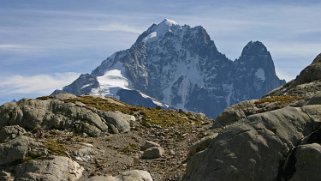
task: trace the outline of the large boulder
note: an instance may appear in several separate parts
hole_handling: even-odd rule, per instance
[[[213,123],[213,127],[216,128],[223,127],[233,123],[249,115],[254,114],[256,113],[258,109],[255,105],[255,100],[250,100],[252,101],[245,101],[241,102],[238,104],[231,106],[227,108],[217,117]]]
[[[27,158],[33,158],[35,157],[46,156],[48,152],[46,148],[43,147],[41,143],[37,142],[33,139],[25,136],[19,136],[14,139],[8,141],[8,142],[0,144],[0,166],[7,165],[13,163],[21,162],[25,160]]]
[[[288,180],[293,181],[304,181],[302,180],[316,181],[321,180],[321,169],[320,165],[321,161],[321,145],[317,143],[313,143],[311,144],[301,145],[296,148],[295,155],[295,166],[294,164],[295,169],[293,174],[291,178]]]
[[[212,140],[218,136],[218,133],[213,133],[215,134],[211,134],[205,137],[204,137],[195,143],[189,148],[188,157],[190,157],[199,152],[204,150],[208,147]]]
[[[141,170],[129,170],[131,171],[126,171],[122,173],[119,176],[115,177],[119,179],[119,181],[153,181],[153,180],[149,172]]]
[[[279,171],[280,164],[284,159],[284,155],[287,155],[296,145],[299,141],[310,133],[320,125],[321,105],[315,105],[313,106],[306,106],[302,108],[287,107],[274,111],[252,115],[237,122],[229,126],[213,140],[207,149],[194,155],[188,163],[185,177],[184,178],[185,181],[208,181],[215,180],[219,181],[240,180],[249,181],[253,180],[270,181],[277,178]]]
[[[161,147],[160,144],[157,143],[152,141],[147,140],[143,146],[142,145],[141,150],[145,150],[153,147]]]
[[[161,147],[153,147],[146,149],[143,153],[142,158],[145,159],[153,159],[160,158],[165,152],[165,150]]]
[[[0,129],[0,142],[2,142],[6,140],[7,139],[12,139],[17,137],[18,136],[22,135],[26,133],[25,129],[24,129],[18,125],[14,125],[12,126],[5,126]]]
[[[288,155],[287,158],[282,166],[278,176],[278,180],[287,180],[296,181],[307,180],[312,181],[316,180],[321,180],[321,174],[320,176],[321,171],[320,167],[321,159],[321,128],[311,133],[309,136],[308,136],[301,140],[298,146],[293,149]]]
[[[136,119],[132,116],[122,113],[118,111],[114,112],[109,111],[107,112],[103,112],[102,115],[105,119],[109,126],[110,125],[112,129],[112,130],[114,133],[118,133],[129,132],[130,130],[130,122],[135,120]]]
[[[145,159],[154,159],[162,157],[165,152],[164,148],[160,146],[161,145],[157,143],[152,141],[146,141],[144,145],[141,148],[141,149],[143,152],[142,158]]]
[[[132,170],[123,172],[119,175],[114,177],[110,176],[97,176],[89,178],[88,181],[153,181],[153,180],[149,172],[141,170]]]
[[[31,181],[35,180],[58,181],[58,180],[63,181],[74,181],[79,179],[82,175],[84,168],[74,161],[69,158],[60,156],[53,156],[52,158],[44,159],[37,159],[26,162],[21,164],[16,167],[14,171],[15,175],[15,180]]]

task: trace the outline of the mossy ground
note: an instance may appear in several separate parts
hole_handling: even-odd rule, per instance
[[[140,147],[136,144],[130,143],[129,144],[119,150],[121,152],[126,154],[130,154],[139,150]]]
[[[43,142],[43,143],[50,153],[55,155],[62,156],[67,156],[66,151],[67,153],[67,150],[63,144],[61,144],[56,141],[52,139],[48,139]]]
[[[256,105],[264,104],[265,103],[277,103],[281,105],[287,105],[291,103],[300,99],[299,97],[295,96],[285,95],[281,95],[283,96],[271,96],[262,98],[255,102]]]
[[[168,110],[162,109],[158,107],[154,108],[149,108],[137,106],[128,105],[120,104],[116,104],[112,103],[105,99],[97,97],[87,96],[83,96],[78,98],[63,100],[67,103],[73,103],[80,102],[88,106],[93,107],[99,110],[106,111],[119,111],[123,113],[132,115],[136,113],[136,112],[140,112],[143,116],[143,120],[146,126],[151,125],[157,125],[163,127],[171,127],[177,125],[182,125],[183,127],[187,126],[200,125],[202,124],[202,120],[195,119],[191,120],[188,116],[189,114],[184,112],[180,112],[176,110]]]

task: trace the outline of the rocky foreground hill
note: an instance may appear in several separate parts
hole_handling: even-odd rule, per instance
[[[313,181],[321,180],[321,88],[321,53],[311,65],[304,69],[296,79],[272,92],[265,97],[259,100],[246,101],[226,109],[217,119],[213,126],[217,128],[221,127],[223,129],[216,138],[214,138],[206,149],[194,155],[189,160],[184,178],[185,181],[236,180],[257,180],[266,181],[277,180],[281,181],[285,180],[298,181],[306,180]]]
[[[201,138],[210,134],[211,121],[202,114],[188,113],[172,110],[163,110],[159,108],[146,108],[127,105],[111,98],[104,98],[87,96],[79,97],[69,94],[60,94],[53,96],[43,97],[36,99],[24,99],[17,102],[7,103],[0,107],[0,180],[49,180],[53,181],[62,180],[90,180],[94,181],[103,180],[127,180],[147,181],[154,180],[174,180],[182,176],[185,168],[182,164],[185,160],[190,146]]]
[[[321,53],[311,65],[304,69],[296,79],[277,89],[261,99],[245,101],[227,108],[223,113],[218,116],[214,123],[207,119],[203,114],[189,113],[179,110],[164,110],[160,108],[147,108],[127,105],[114,99],[88,96],[79,97],[69,94],[61,94],[33,99],[25,99],[15,102],[5,104],[0,107],[0,180],[53,180],[130,181],[173,180],[196,181],[252,181],[289,180],[293,181],[310,180],[321,180],[321,73]]]

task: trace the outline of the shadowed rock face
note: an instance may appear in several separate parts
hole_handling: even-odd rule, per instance
[[[316,120],[310,119],[315,110],[321,109],[321,105],[317,106],[305,107],[302,109],[289,107],[274,111],[253,115],[237,122],[229,126],[211,142],[210,146],[204,151],[195,156],[189,163],[187,168],[185,180],[202,180],[206,181],[215,180],[273,180],[277,177],[279,170],[280,162],[288,152],[296,146],[299,141],[313,131],[315,127],[320,125]],[[321,116],[320,110],[318,115]]]
[[[293,95],[302,97],[306,98],[308,97],[315,96],[320,90],[321,92],[321,76],[319,72],[321,71],[321,54],[319,54],[313,61],[311,64],[301,71],[299,75],[297,76],[295,80],[293,80],[285,85],[280,87],[269,93],[269,95]]]
[[[224,128],[220,134],[214,138],[206,149],[189,158],[185,177],[184,181],[205,181],[260,180],[265,181],[278,180],[282,181],[291,180],[320,180],[320,161],[321,155],[320,144],[321,136],[320,132],[321,122],[321,108],[319,83],[321,80],[320,74],[321,70],[320,63],[320,54],[309,67],[305,68],[295,80],[274,91],[261,100],[246,101],[226,109],[218,118],[219,123],[216,127]]]
[[[312,64],[305,68],[299,75],[296,79],[294,83],[296,85],[302,84],[318,80],[321,80],[321,72],[320,74],[321,68],[321,54],[320,54],[313,60]]]

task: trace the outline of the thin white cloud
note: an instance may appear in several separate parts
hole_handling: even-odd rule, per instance
[[[30,48],[28,46],[15,44],[0,44],[0,49],[15,49],[26,48]]]
[[[8,53],[17,55],[18,54],[33,54],[43,52],[44,50],[43,48],[34,46],[33,45],[17,44],[0,44],[0,56],[3,53],[8,54]]]
[[[60,88],[69,84],[76,79],[79,75],[79,73],[70,72],[67,72],[63,73],[57,73],[49,75],[45,74],[28,76],[17,75],[0,78],[0,93],[3,97],[5,95],[18,94],[26,94],[43,95],[47,95],[54,91],[55,89]]]
[[[294,79],[296,77],[292,75],[283,70],[281,70],[277,68],[276,67],[276,72],[278,76],[280,79],[284,79],[288,82]]]
[[[113,32],[123,32],[130,33],[139,34],[143,32],[143,29],[142,29],[135,27],[124,24],[108,24],[110,25],[96,27],[90,28],[86,28],[83,30],[92,31],[96,31]]]
[[[28,50],[37,48],[32,46],[20,44],[0,44],[0,50],[21,50],[25,49],[24,50],[28,49]]]

